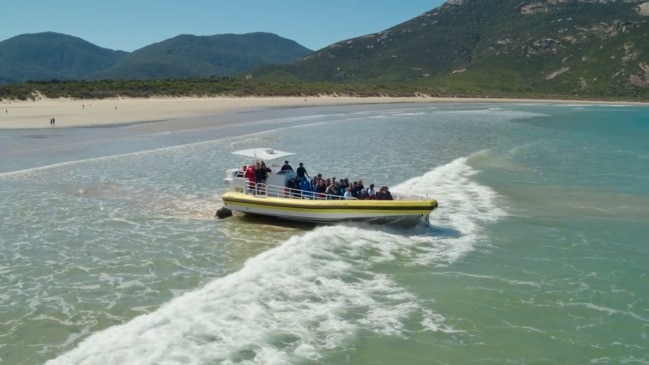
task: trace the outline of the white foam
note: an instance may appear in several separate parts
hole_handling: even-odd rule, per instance
[[[281,246],[250,259],[240,271],[215,281],[200,290],[176,298],[156,312],[141,316],[124,325],[113,327],[89,337],[74,350],[48,363],[53,364],[111,364],[179,362],[183,359],[196,363],[227,361],[246,356],[249,351],[253,351],[252,363],[276,363],[292,358],[317,360],[324,349],[340,346],[344,340],[362,328],[385,334],[397,334],[402,330],[402,319],[419,306],[415,298],[385,275],[372,273],[370,262],[363,262],[363,257],[386,237],[370,239],[362,237],[366,231],[351,228],[342,232],[339,228],[326,227],[289,240]],[[355,236],[359,240],[350,247],[345,247]]]
[[[320,227],[301,236],[294,236],[282,244],[248,260],[239,271],[214,281],[202,288],[175,298],[155,312],[137,317],[129,322],[91,335],[71,351],[47,364],[248,363],[255,364],[270,364],[297,361],[318,361],[328,349],[341,347],[360,331],[371,331],[378,335],[407,336],[405,325],[414,326],[408,318],[420,318],[418,331],[456,331],[444,323],[444,318],[431,310],[430,303],[420,299],[393,279],[389,273],[379,268],[388,265],[447,265],[472,249],[479,234],[481,221],[496,219],[500,214],[494,206],[496,197],[489,189],[471,181],[469,177],[476,172],[466,165],[466,159],[459,159],[417,178],[411,179],[393,189],[409,193],[432,194],[440,198],[441,207],[430,220],[437,226],[431,230],[394,231],[373,226],[356,225]]]
[[[471,249],[473,245],[481,236],[485,222],[494,222],[506,215],[505,211],[498,206],[499,197],[495,191],[488,187],[479,184],[470,178],[479,172],[467,164],[468,158],[462,157],[448,164],[437,168],[419,177],[408,180],[392,188],[393,191],[435,197],[438,201],[440,207],[430,215],[430,222],[433,226],[447,232],[453,239],[441,241],[453,247],[446,251],[450,263],[465,252]]]

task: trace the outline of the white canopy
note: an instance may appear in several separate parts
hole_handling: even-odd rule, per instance
[[[246,157],[255,159],[260,160],[270,161],[288,156],[294,155],[294,153],[281,151],[270,148],[252,148],[231,152],[234,154]]]

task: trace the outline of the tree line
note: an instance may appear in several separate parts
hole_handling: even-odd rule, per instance
[[[414,96],[420,91],[411,86],[396,85],[315,83],[292,83],[257,81],[227,77],[221,78],[196,78],[153,80],[130,80],[68,81],[55,80],[43,81],[30,81],[19,83],[0,85],[0,99],[13,100],[34,100],[40,97],[54,98],[99,99],[119,97],[145,98],[163,96],[167,97],[216,96],[231,96],[235,97],[256,96],[316,96],[320,95],[373,96]]]
[[[490,90],[468,85],[429,84],[425,85],[396,83],[381,83],[275,82],[228,77],[195,78],[150,80],[115,80],[81,81],[69,80],[31,81],[9,84],[0,84],[0,100],[36,100],[43,97],[50,98],[68,98],[84,100],[124,97],[139,98],[164,97],[215,97],[219,96],[242,97],[277,97],[281,96],[314,97],[326,95],[363,97],[413,97],[417,96],[471,98],[507,98],[560,99],[594,99],[587,96],[539,93],[530,90],[524,91]],[[599,100],[643,100],[642,95],[626,95],[619,98],[603,98]]]

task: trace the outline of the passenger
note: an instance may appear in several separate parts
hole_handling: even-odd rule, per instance
[[[300,194],[299,192],[300,186],[298,179],[294,177],[287,182],[287,186],[290,190],[290,196],[294,198],[298,198]]]
[[[320,180],[322,176],[321,174],[317,174],[315,177],[310,180],[311,187],[312,191],[315,191],[317,184],[318,186],[318,181]]]
[[[352,190],[353,197],[360,198],[360,192],[362,188],[358,181],[354,181],[353,183]]]
[[[288,160],[285,160],[284,163],[285,164],[281,167],[280,172],[284,173],[289,171],[293,171],[293,170]]]
[[[350,185],[349,187],[347,187],[344,194],[344,198],[347,199],[354,199],[352,192],[352,189]]]
[[[355,186],[355,192],[354,190],[355,196],[359,199],[361,199],[361,192],[364,188],[363,182],[362,179],[360,179],[358,180],[358,184],[359,185]]]
[[[310,183],[305,179],[306,180],[301,180],[299,186],[300,184],[300,189],[306,191],[312,191]]]
[[[303,198],[312,198],[313,196],[311,185],[306,179],[300,181],[299,186],[300,191],[302,199]]]
[[[264,161],[261,161],[262,170],[263,169],[265,169],[267,174],[267,175],[271,173],[272,171],[272,169],[266,165]]]
[[[320,179],[317,184],[314,190],[318,198],[322,198],[322,199],[326,197],[326,190],[327,188],[325,184],[325,180],[324,179]]]
[[[391,195],[387,186],[383,186],[377,195],[377,199],[380,200],[393,200],[393,198]]]
[[[360,193],[360,198],[361,200],[365,200],[369,198],[369,196],[366,189],[363,188]]]
[[[385,186],[380,188],[378,193],[377,194],[377,200],[387,200],[386,197],[386,188]]]
[[[386,200],[393,200],[393,198],[390,192],[388,187],[386,185],[385,190]]]
[[[374,184],[370,184],[370,186],[368,190],[367,189],[368,199],[373,200],[377,199],[376,191],[374,189]]]
[[[327,195],[327,199],[337,199],[338,192],[336,189],[334,184],[332,183],[330,183],[325,192]]]
[[[349,185],[345,180],[347,180],[343,178],[339,180],[340,188],[346,190]]]
[[[254,191],[256,176],[255,168],[253,165],[249,165],[251,166],[248,166],[244,175],[245,179],[248,180],[248,191],[250,192]]]
[[[268,173],[267,169],[264,163],[263,167],[261,162],[257,162],[255,172],[255,181],[257,185],[257,194],[263,194],[265,191],[265,185]]]
[[[300,162],[296,172],[298,177],[301,179],[305,179],[305,177],[311,178],[310,177],[307,172],[307,171],[302,162]]]

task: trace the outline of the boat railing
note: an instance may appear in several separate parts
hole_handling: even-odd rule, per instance
[[[251,182],[246,179],[235,178],[236,183],[232,186],[233,190],[247,194],[252,195],[273,197],[315,200],[347,200],[344,196],[336,195],[332,195],[324,193],[320,193],[308,190],[292,188],[283,186],[271,185],[260,183]],[[393,192],[391,194],[394,200],[406,200],[415,201],[429,199],[426,197],[418,195],[399,193]],[[356,200],[356,198],[351,199]]]
[[[270,185],[259,183],[249,182],[247,185],[246,194],[258,195],[263,196],[285,198],[317,200],[343,200],[345,197],[328,195],[323,193],[318,193],[313,191],[293,188],[274,185]]]

